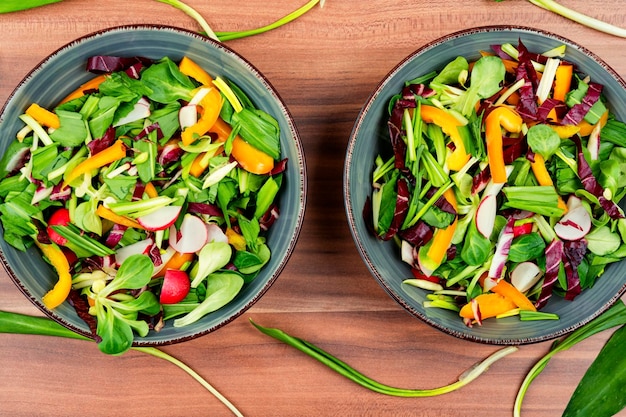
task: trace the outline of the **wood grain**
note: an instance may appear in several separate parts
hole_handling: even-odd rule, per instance
[[[303,140],[308,170],[308,205],[303,229],[295,252],[280,278],[257,304],[235,322],[205,337],[162,349],[189,364],[234,403],[246,416],[463,416],[499,417],[511,415],[516,392],[528,369],[549,349],[549,342],[524,346],[464,389],[441,397],[416,399],[393,398],[372,393],[340,377],[308,357],[257,332],[247,321],[251,318],[264,326],[277,327],[315,343],[378,381],[402,387],[430,388],[454,381],[461,372],[498,348],[451,338],[413,318],[392,301],[370,275],[355,249],[345,217],[342,196],[342,173],[345,150],[352,126],[364,101],[383,76],[404,57],[427,42],[467,27],[495,24],[522,24],[558,33],[595,52],[622,76],[626,76],[625,40],[588,29],[522,1],[368,0],[329,1],[323,9],[316,9],[286,27],[258,36],[227,43],[247,58],[269,78],[291,110]],[[101,355],[93,344],[34,336],[0,335],[0,416],[69,416],[85,414],[95,416],[229,416],[224,406],[180,370],[165,362],[133,351],[118,358]],[[4,103],[20,80],[49,53],[78,37],[109,26],[139,23],[167,24],[198,30],[193,19],[163,3],[150,0],[68,0],[41,8],[0,16],[0,103]],[[559,416],[580,378],[609,335],[602,333],[555,358],[532,386],[524,403],[523,417]],[[186,0],[218,31],[243,30],[269,23],[305,3],[301,0],[233,2],[229,0]],[[623,0],[562,0],[564,4],[620,26],[626,26],[626,10]],[[2,271],[0,275],[0,309],[30,314],[39,314]]]

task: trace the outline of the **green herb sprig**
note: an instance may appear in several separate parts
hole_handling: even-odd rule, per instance
[[[0,333],[17,334],[24,334],[50,336],[61,337],[93,342],[93,340],[72,331],[64,327],[48,318],[39,317],[4,311],[0,311]],[[142,352],[167,361],[180,368],[198,382],[221,402],[236,416],[243,417],[242,413],[226,398],[201,376],[186,364],[172,356],[156,348],[150,347],[131,347],[131,350]]]
[[[576,330],[564,339],[555,342],[548,353],[539,360],[531,369],[525,378],[521,385],[517,395],[514,407],[514,417],[520,417],[523,399],[531,383],[543,370],[553,356],[572,347],[578,343],[602,331],[610,329],[617,326],[622,326],[626,324],[626,306],[622,301],[618,301],[616,304],[600,316],[589,323]],[[604,400],[599,396],[592,399],[594,404],[599,404]],[[607,379],[603,380],[603,384],[608,384],[617,379]],[[599,356],[595,359],[606,360]],[[619,366],[612,363],[611,366]],[[612,355],[609,359],[613,361]]]
[[[626,38],[626,29],[619,27],[584,14],[564,6],[553,0],[528,0],[531,4],[560,15],[566,18],[578,23],[596,30],[616,36]],[[495,0],[497,3],[505,0]]]
[[[366,376],[332,355],[311,343],[288,334],[279,329],[263,327],[250,320],[253,326],[263,333],[295,348],[319,361],[341,375],[372,391],[391,396],[404,397],[428,397],[442,395],[459,389],[473,381],[498,360],[518,350],[518,347],[510,346],[499,350],[463,373],[458,380],[448,385],[431,389],[407,389],[394,387],[380,383]]]

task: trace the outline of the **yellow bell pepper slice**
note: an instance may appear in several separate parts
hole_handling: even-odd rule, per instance
[[[35,244],[41,251],[43,255],[50,263],[54,268],[58,276],[58,280],[54,287],[44,295],[42,300],[45,306],[49,309],[54,309],[63,303],[69,295],[72,283],[72,277],[70,273],[70,265],[65,255],[60,248],[54,243],[48,244],[44,244],[35,239]]]

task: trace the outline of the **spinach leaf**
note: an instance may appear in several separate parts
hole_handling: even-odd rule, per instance
[[[155,64],[144,70],[141,76],[141,81],[145,87],[149,90],[145,95],[155,102],[166,104],[180,100],[189,101],[193,96],[194,84],[186,75],[182,74],[175,63],[167,57],[165,57]]]
[[[499,91],[504,80],[506,71],[502,60],[496,56],[484,56],[475,62],[470,75],[470,86],[465,92],[455,107],[459,111],[467,117],[473,113],[475,104],[481,99],[490,97]]]
[[[536,259],[542,255],[546,247],[545,241],[538,232],[533,232],[531,233],[525,234],[515,237],[512,242],[509,250],[508,259],[512,262],[523,262]]]
[[[492,250],[492,242],[481,234],[477,228],[476,223],[473,219],[469,224],[461,253],[461,257],[468,265],[475,266],[484,264],[487,260]]]
[[[51,139],[64,147],[75,147],[81,145],[88,138],[88,130],[81,114],[79,113],[61,110],[56,111],[60,121],[60,127],[50,134]]]

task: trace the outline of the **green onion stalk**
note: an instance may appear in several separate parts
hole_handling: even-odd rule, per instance
[[[372,391],[391,396],[404,397],[430,397],[445,394],[459,389],[473,381],[498,360],[518,350],[516,346],[509,346],[499,350],[466,371],[453,383],[440,387],[429,389],[412,389],[398,388],[380,383],[366,376],[332,355],[311,343],[288,334],[279,329],[263,327],[250,320],[253,325],[261,332],[297,349],[322,363],[339,374]]]
[[[42,335],[69,338],[93,342],[93,340],[72,331],[64,327],[51,319],[43,317],[39,317],[4,311],[0,311],[0,333]],[[132,347],[130,349],[148,354],[167,361],[178,367],[184,371],[199,383],[212,394],[221,402],[236,416],[243,417],[242,413],[226,398],[210,384],[196,372],[183,362],[160,350],[153,347]]]
[[[626,38],[626,29],[619,27],[587,15],[564,6],[553,0],[527,0],[532,4],[557,14],[578,23],[596,30],[612,35],[624,38]],[[494,0],[500,2],[505,0]]]
[[[204,17],[196,10],[182,1],[178,0],[155,0],[179,9],[196,21],[206,36],[217,41],[225,41],[243,38],[264,33],[280,27],[298,18],[306,13],[318,4],[323,7],[325,0],[310,0],[304,5],[287,15],[268,25],[253,29],[241,31],[214,32]],[[0,14],[21,11],[47,5],[59,2],[63,0],[3,0],[0,4]]]

